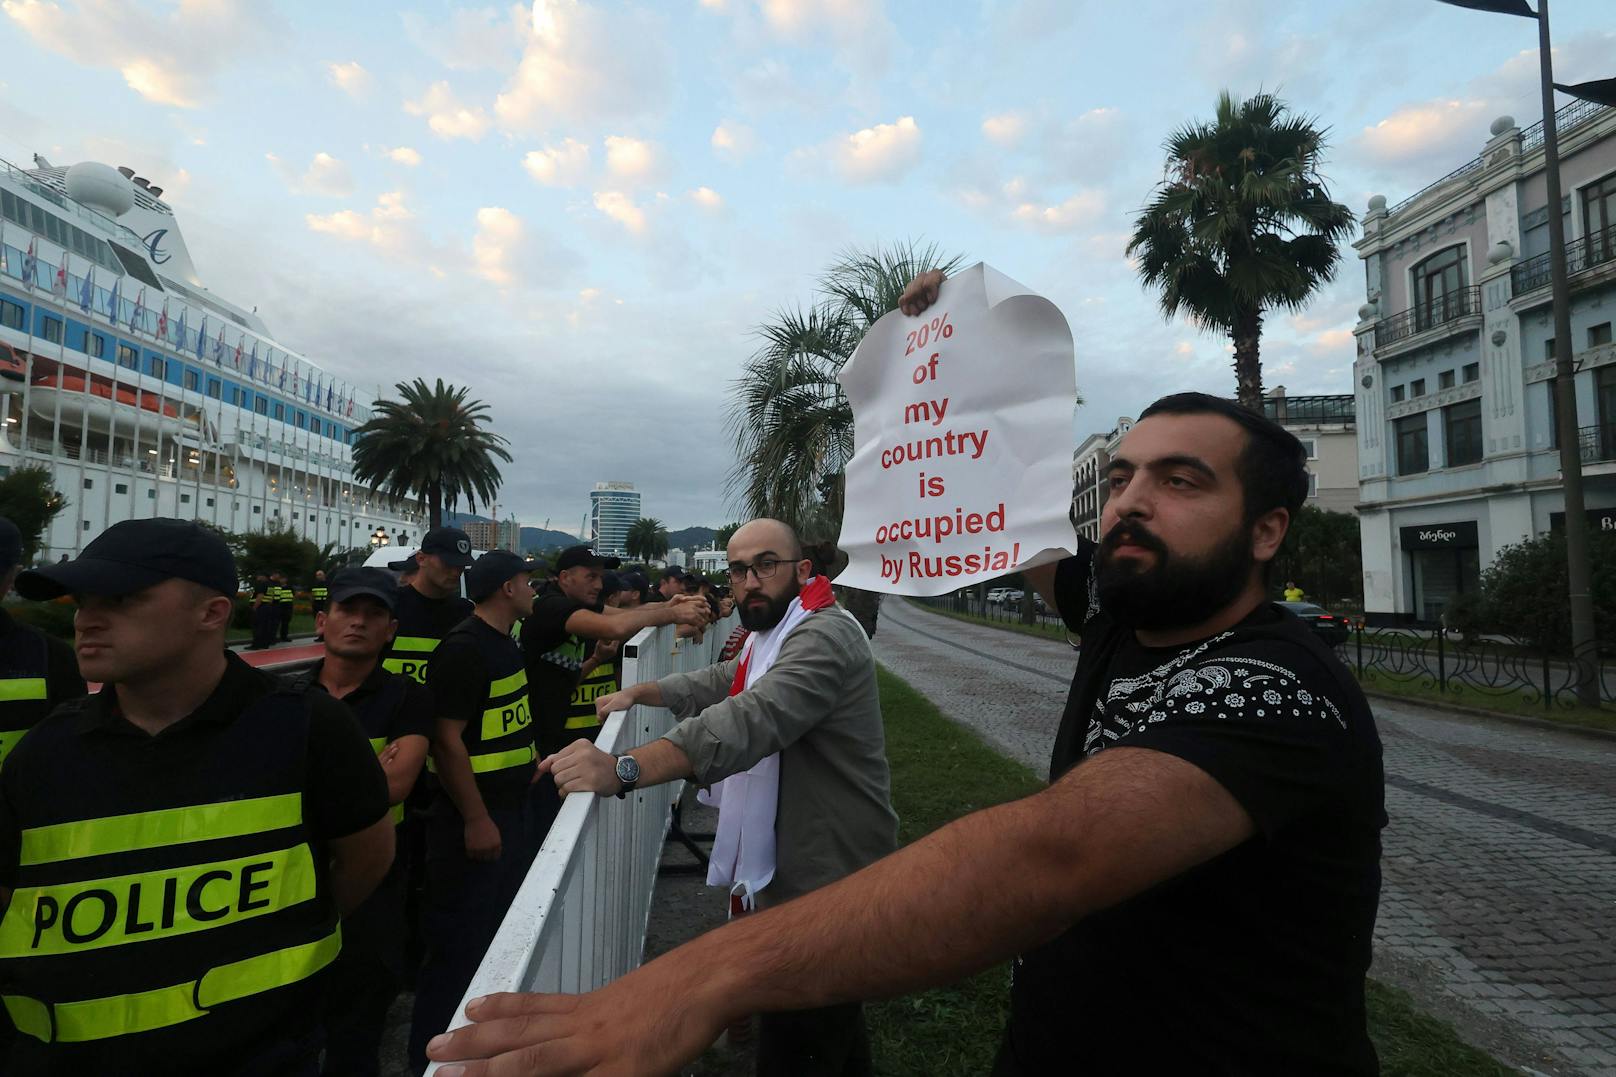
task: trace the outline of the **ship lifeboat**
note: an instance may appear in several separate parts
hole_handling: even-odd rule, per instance
[[[118,434],[133,434],[137,422],[143,431],[156,431],[169,436],[196,431],[196,416],[183,417],[178,402],[161,399],[158,394],[140,391],[132,387],[92,381],[86,392],[85,377],[69,373],[44,376],[34,381],[30,389],[31,409],[34,415],[48,421],[53,419],[59,406],[63,423],[86,426],[93,431],[104,432],[112,429],[115,420]]]
[[[0,378],[12,381],[21,382],[26,379],[26,364],[9,345],[0,342]]]

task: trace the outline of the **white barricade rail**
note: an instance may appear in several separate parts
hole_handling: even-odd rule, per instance
[[[497,992],[584,992],[596,989],[640,965],[662,847],[683,781],[635,790],[625,798],[574,795],[567,797],[456,1012],[451,1028],[465,1025],[464,1006],[470,999]],[[733,616],[708,627],[701,644],[678,639],[672,626],[642,630],[623,646],[618,681],[624,687],[710,666],[738,620]],[[594,743],[615,755],[663,735],[675,724],[667,709],[638,706],[610,715]],[[436,1063],[425,1072],[436,1074]]]

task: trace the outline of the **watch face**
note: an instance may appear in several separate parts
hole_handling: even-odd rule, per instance
[[[616,774],[621,782],[630,783],[637,781],[640,774],[640,768],[636,760],[631,756],[618,757],[616,764]]]

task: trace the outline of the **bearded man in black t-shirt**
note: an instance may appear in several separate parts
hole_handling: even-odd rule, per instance
[[[665,1072],[690,1059],[745,1013],[826,1006],[942,984],[1014,956],[1011,1016],[994,1074],[1111,1074],[1372,1075],[1378,1066],[1365,1024],[1364,988],[1380,882],[1380,831],[1385,824],[1381,746],[1365,699],[1344,667],[1294,615],[1268,601],[1268,570],[1307,491],[1304,449],[1292,434],[1229,401],[1189,392],[1158,400],[1127,433],[1109,466],[1100,546],[1077,540],[1078,556],[1023,572],[1082,639],[1082,653],[1052,757],[1049,788],[1028,798],[968,815],[847,878],[773,909],[737,919],[583,998],[563,1002],[532,995],[494,995],[469,1011],[476,1024],[435,1047],[434,1059],[480,1058],[543,1043],[534,1057],[564,1059],[579,1070]],[[927,275],[906,292],[904,310],[916,314],[933,298],[941,275]]]

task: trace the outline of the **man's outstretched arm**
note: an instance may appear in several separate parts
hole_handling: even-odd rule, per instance
[[[467,1007],[474,1024],[433,1041],[432,1059],[489,1059],[440,1073],[470,1077],[512,1077],[538,1074],[670,1072],[708,1046],[728,1023],[751,1012],[807,1008],[897,994],[952,981],[1054,937],[1071,925],[1233,848],[1254,834],[1253,820],[1231,795],[1204,771],[1176,757],[1146,749],[1112,748],[1097,755],[1039,794],[965,817],[852,876],[791,902],[708,933],[594,993],[582,996],[497,994]]]

